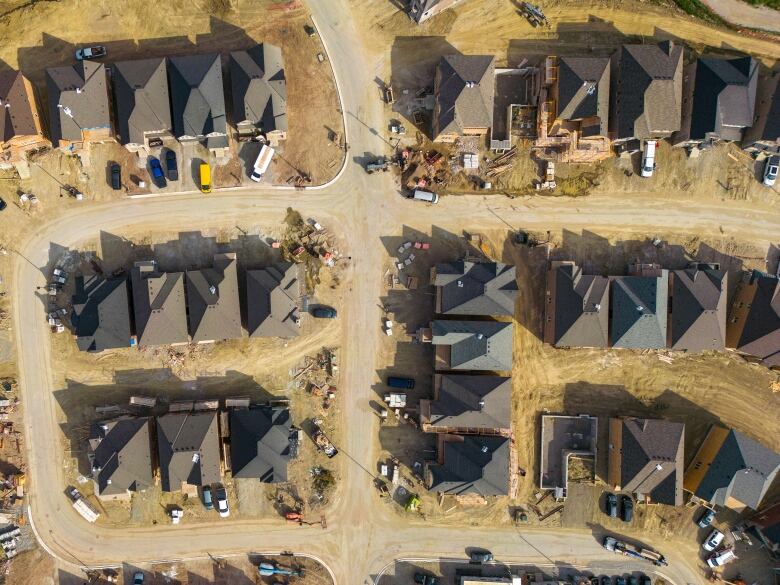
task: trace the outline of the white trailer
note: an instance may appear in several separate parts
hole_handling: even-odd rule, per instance
[[[275,150],[266,144],[262,148],[254,164],[253,170],[250,176],[250,179],[256,182],[260,182],[268,168],[275,153]]]

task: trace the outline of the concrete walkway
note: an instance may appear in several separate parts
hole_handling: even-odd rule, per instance
[[[780,11],[764,6],[753,6],[742,0],[702,0],[705,5],[725,20],[734,25],[780,33]]]

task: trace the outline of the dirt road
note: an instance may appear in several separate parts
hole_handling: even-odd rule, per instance
[[[735,25],[776,32],[780,32],[780,12],[771,8],[764,6],[752,6],[741,0],[702,0],[705,5],[728,22]]]

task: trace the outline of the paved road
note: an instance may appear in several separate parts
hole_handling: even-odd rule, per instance
[[[703,3],[722,18],[728,22],[735,25],[780,33],[780,11],[764,6],[753,6],[742,0],[703,0]]]
[[[645,194],[630,195],[631,205],[618,205],[609,196],[572,200],[546,198],[517,201],[476,196],[445,199],[437,206],[428,206],[399,198],[388,176],[368,176],[352,161],[338,182],[322,190],[298,192],[264,190],[234,191],[206,197],[196,194],[98,204],[67,212],[18,245],[14,279],[14,315],[29,461],[31,518],[44,545],[60,558],[81,565],[97,565],[243,553],[254,551],[305,551],[322,559],[333,571],[339,585],[364,583],[398,557],[462,557],[467,546],[479,545],[491,548],[499,560],[523,564],[557,562],[572,564],[614,562],[614,556],[599,546],[597,532],[556,530],[520,531],[509,528],[445,528],[403,519],[378,502],[365,469],[371,469],[378,436],[375,417],[369,415],[370,386],[374,383],[374,359],[380,329],[365,325],[379,322],[380,266],[385,254],[380,235],[399,232],[404,225],[427,230],[433,225],[454,231],[465,225],[480,229],[522,225],[534,229],[603,229],[636,233],[674,230],[702,235],[743,234],[749,228],[752,239],[763,243],[777,236],[780,209],[757,210],[746,204],[728,203],[660,202]],[[36,287],[44,284],[53,244],[72,248],[104,231],[121,233],[125,227],[143,224],[146,230],[189,230],[280,221],[289,204],[342,233],[353,259],[347,275],[341,316],[346,342],[342,350],[343,421],[346,432],[342,450],[351,455],[326,532],[314,527],[290,527],[280,520],[251,520],[120,529],[89,525],[74,513],[63,494],[65,483],[60,451],[49,336],[44,319],[44,299],[37,297]],[[352,155],[383,152],[383,139],[377,135],[384,118],[373,81],[375,64],[366,62],[344,2],[312,0],[311,8],[329,52],[342,93]],[[662,543],[652,543],[669,556],[668,576],[677,584],[702,582],[694,567]]]

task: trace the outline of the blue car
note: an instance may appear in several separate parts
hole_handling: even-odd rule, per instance
[[[150,157],[149,162],[153,181],[159,188],[163,188],[167,186],[166,179],[160,162],[158,158],[154,157]]]

